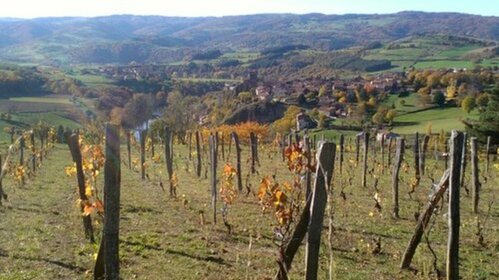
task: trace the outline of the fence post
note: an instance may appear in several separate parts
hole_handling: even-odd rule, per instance
[[[360,135],[356,135],[355,143],[356,147],[356,164],[357,166],[359,162],[360,146]]]
[[[120,185],[121,181],[120,152],[119,126],[108,123],[106,126],[106,147],[105,151],[106,155],[106,159],[104,169],[104,221],[103,234],[104,256],[105,269],[106,279],[115,280],[119,280],[119,230],[120,208]]]
[[[192,160],[192,132],[189,132],[188,137],[188,159],[191,160]]]
[[[126,142],[127,146],[128,162],[128,166],[131,171],[132,166],[130,165],[132,164],[131,159],[131,134],[130,130],[127,130],[126,133]]]
[[[202,166],[201,157],[200,137],[200,132],[198,131],[197,130],[195,135],[196,145],[197,160],[196,165],[196,173],[198,177],[201,177]]]
[[[30,134],[30,138],[31,146],[32,156],[31,160],[33,173],[36,172],[36,153],[35,140],[35,136],[34,132],[31,132]]]
[[[210,157],[211,165],[210,171],[211,179],[211,198],[212,202],[213,220],[215,225],[217,222],[217,213],[216,209],[217,195],[217,180],[216,175],[217,165],[217,161],[216,156],[217,158],[216,149],[216,140],[215,138],[212,134],[209,138]]]
[[[344,135],[342,134],[340,134],[339,144],[340,148],[339,166],[340,175],[341,173],[342,175],[342,170],[344,158],[344,146],[345,142]]]
[[[23,165],[24,165],[24,152],[25,144],[25,140],[23,136],[21,136],[20,139],[20,152],[19,150],[20,156],[20,163],[18,164]]]
[[[479,195],[481,184],[479,181],[479,170],[478,161],[477,142],[477,138],[473,136],[470,140],[471,150],[471,161],[472,175],[471,179],[472,185],[472,196],[473,206],[472,204],[473,213],[478,214]]]
[[[237,180],[238,188],[239,192],[241,192],[243,188],[242,180],[241,167],[241,151],[240,147],[239,138],[236,132],[232,132],[232,138],[234,142],[236,153],[236,164]]]
[[[420,171],[421,175],[424,175],[425,173],[425,163],[426,155],[428,147],[429,139],[430,141],[430,137],[429,135],[425,135],[423,139],[422,148],[421,152],[420,153]]]
[[[415,136],[413,149],[414,155],[414,163],[415,173],[415,177],[417,181],[417,184],[419,184],[421,178],[420,169],[419,159],[420,159],[419,139],[419,133],[417,132],[416,131]]]
[[[308,230],[308,237],[306,247],[306,279],[317,279],[317,275],[320,245],[321,233],[323,226],[323,222],[327,201],[328,191],[332,176],[334,167],[335,149],[337,144],[329,142],[322,142],[319,146],[317,157],[317,165],[316,178],[314,184],[312,195],[312,201],[310,207],[310,220]]]
[[[397,147],[396,151],[395,160],[392,173],[392,201],[393,205],[392,216],[395,218],[399,218],[399,173],[404,153],[405,142],[404,138],[398,137],[396,143]]]
[[[311,166],[311,149],[310,140],[308,135],[305,135],[303,139],[304,145],[304,149],[306,160],[305,182],[306,188],[306,198],[307,200],[311,192],[311,172],[309,167]]]
[[[366,182],[367,164],[368,157],[369,139],[369,133],[367,132],[364,133],[363,153],[363,157],[362,176],[362,187],[366,187]]]
[[[144,130],[140,131],[140,140],[141,158],[141,176],[142,180],[144,180],[146,176],[145,175],[145,163],[146,155],[145,146],[146,140],[147,130]]]
[[[468,194],[469,192],[468,188],[465,185],[465,173],[467,165],[466,157],[467,153],[467,134],[465,133],[463,133],[463,140],[462,155],[461,159],[460,186],[464,188],[465,188],[466,193]]]
[[[458,132],[454,130],[451,135],[450,142],[450,167],[449,190],[449,206],[448,213],[449,231],[447,253],[446,270],[447,280],[455,280],[459,279],[459,239],[460,217],[460,185],[461,161],[464,136],[462,132]]]
[[[488,175],[489,173],[489,165],[490,161],[489,152],[491,140],[491,136],[487,136],[486,153],[486,171]]]
[[[3,168],[2,155],[0,152],[0,205],[2,205],[2,199],[4,199],[4,195],[2,183],[3,175]]]
[[[250,147],[251,165],[251,173],[254,174],[255,174],[256,170],[255,168],[256,158],[256,151],[257,147],[255,134],[252,132],[250,132]]]
[[[390,137],[388,144],[388,148],[387,161],[387,166],[391,166],[391,156],[393,140],[393,137]]]
[[[83,170],[82,161],[82,157],[80,149],[78,135],[73,133],[70,137],[68,144],[73,160],[76,164],[77,178],[79,194],[79,197],[82,202],[81,205],[81,210],[83,214],[84,205],[82,201],[88,201],[85,190],[85,180]],[[93,229],[92,224],[91,218],[88,214],[87,216],[83,216],[83,224],[86,238],[89,238],[90,242],[94,243]]]
[[[173,183],[173,144],[172,146],[173,140],[172,134],[171,132],[167,126],[165,126],[164,129],[164,135],[165,157],[165,161],[168,175],[169,179],[169,183],[170,189],[169,189],[171,198],[172,197],[176,197],[176,191],[175,187]]]

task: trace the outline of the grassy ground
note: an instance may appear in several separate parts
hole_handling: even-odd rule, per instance
[[[215,225],[211,222],[209,178],[197,178],[193,172],[193,164],[188,160],[186,147],[175,145],[174,167],[179,177],[178,199],[171,199],[159,186],[160,181],[166,184],[164,164],[149,163],[147,180],[141,181],[138,172],[128,170],[124,164],[122,169],[120,246],[122,279],[266,279],[273,276],[277,266],[275,262],[277,248],[273,243],[274,220],[271,214],[262,215],[256,197],[240,195],[230,208],[228,218],[235,231],[230,236],[221,222]],[[23,187],[18,186],[9,178],[3,183],[10,200],[0,210],[1,215],[0,224],[0,279],[90,279],[96,247],[87,243],[83,237],[81,221],[76,204],[76,179],[64,175],[64,167],[71,164],[69,153],[65,145],[57,145],[40,171]],[[373,173],[379,178],[378,193],[381,197],[381,213],[374,208],[374,176],[368,175],[368,188],[360,187],[360,170],[353,162],[353,153],[346,156],[343,175],[336,174],[333,181],[334,235],[334,279],[428,279],[432,257],[426,245],[422,242],[413,261],[413,266],[418,272],[400,271],[398,265],[402,254],[415,226],[414,214],[427,199],[431,177],[438,179],[442,173],[443,163],[428,159],[426,176],[411,198],[407,193],[414,170],[402,171],[401,192],[401,219],[395,220],[390,217],[390,173],[387,169],[382,176],[378,165]],[[464,279],[496,279],[499,275],[496,262],[499,248],[499,206],[494,195],[498,190],[497,171],[493,170],[483,184],[479,217],[484,221],[488,201],[495,201],[484,230],[485,248],[477,245],[475,233],[476,216],[470,213],[471,199],[462,192],[460,273]],[[263,147],[260,151],[261,166],[258,170],[260,174],[249,176],[252,191],[256,191],[259,181],[263,176],[274,174],[279,182],[292,180],[280,156]],[[444,270],[447,227],[445,207],[436,213],[435,224],[430,235],[431,245],[437,254],[439,269]],[[303,278],[303,246],[295,260],[291,275],[292,279]],[[327,274],[327,245],[321,245],[321,251],[319,279],[325,279]],[[248,147],[243,146],[243,179],[248,174]],[[381,237],[381,254],[371,254],[373,241]],[[207,224],[200,225],[200,211],[206,213]],[[339,194],[342,189],[346,195],[344,200]],[[97,233],[101,231],[101,225],[95,225]],[[466,182],[469,186],[469,167]],[[371,159],[368,168],[374,167]],[[134,151],[134,159],[139,157]]]
[[[396,117],[394,121],[394,131],[403,134],[411,134],[417,132],[426,132],[429,125],[431,125],[432,131],[437,132],[443,130],[447,132],[451,131],[453,129],[464,130],[465,126],[461,121],[467,118],[475,119],[478,118],[478,113],[474,112],[468,114],[462,110],[462,108],[453,107],[451,108],[439,108],[413,113],[409,113]]]

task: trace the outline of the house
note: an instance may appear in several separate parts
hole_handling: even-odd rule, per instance
[[[300,113],[296,115],[296,119],[297,131],[300,131],[305,129],[309,129],[316,128],[317,126],[317,122],[316,122],[311,118],[303,112]]]
[[[270,92],[269,88],[268,88],[264,86],[258,86],[255,91],[255,93],[258,99],[262,101],[268,101],[270,100],[272,96]]]

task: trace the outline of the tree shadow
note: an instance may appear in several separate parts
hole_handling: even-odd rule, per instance
[[[18,260],[32,261],[39,262],[43,262],[61,267],[70,270],[80,273],[87,271],[87,269],[76,265],[71,263],[67,263],[59,260],[52,260],[47,258],[39,257],[30,257],[26,256],[16,255],[9,256],[6,251],[0,250],[0,257],[9,258],[9,257]]]

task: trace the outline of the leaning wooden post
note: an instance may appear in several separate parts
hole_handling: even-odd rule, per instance
[[[314,184],[312,195],[312,201],[310,207],[310,220],[308,230],[308,237],[306,247],[306,279],[317,279],[317,274],[319,259],[320,242],[327,199],[334,167],[335,149],[337,144],[329,142],[323,142],[319,144],[319,148],[317,156],[317,161],[316,178]]]
[[[491,136],[489,136],[487,137],[486,152],[486,166],[485,170],[488,175],[489,172],[489,165],[490,161],[489,152],[491,140]]]
[[[419,162],[420,168],[420,174],[423,175],[425,174],[425,166],[426,154],[428,149],[428,145],[430,138],[430,136],[429,135],[425,135],[423,139],[422,148],[420,154],[420,158]]]
[[[449,207],[448,211],[449,231],[447,253],[446,270],[447,280],[455,280],[459,279],[459,240],[460,218],[460,184],[461,162],[464,136],[462,132],[458,132],[454,130],[451,135],[450,142],[450,168],[449,191]]]
[[[395,218],[399,218],[399,175],[400,169],[403,159],[404,152],[405,142],[404,138],[398,137],[396,143],[397,147],[396,151],[395,160],[393,167],[392,174],[392,205],[393,203],[392,216]]]
[[[141,177],[143,181],[146,178],[145,173],[145,168],[146,150],[145,151],[146,140],[147,130],[144,130],[140,131],[140,140],[141,158]]]
[[[132,167],[131,154],[131,134],[130,130],[127,130],[126,133],[126,143],[127,147],[128,165],[129,169],[133,168]]]
[[[72,134],[70,138],[68,143],[71,154],[73,160],[76,164],[77,178],[79,194],[79,198],[82,202],[81,203],[81,208],[82,214],[86,203],[88,203],[88,198],[86,195],[85,179],[84,177],[82,161],[82,157],[79,144],[79,138],[77,134]],[[93,243],[95,242],[94,239],[92,223],[90,215],[85,215],[87,216],[83,216],[83,224],[85,232],[85,236]]]
[[[196,153],[197,155],[196,160],[197,158],[196,165],[196,173],[198,177],[201,177],[202,166],[201,157],[200,136],[200,132],[198,131],[197,130],[195,135],[196,145]]]
[[[420,169],[419,159],[420,159],[419,139],[419,134],[420,133],[416,132],[413,146],[414,159],[415,177],[417,181],[417,184],[419,184],[421,178]]]
[[[481,184],[479,181],[479,168],[478,163],[477,142],[477,138],[473,136],[470,140],[471,150],[471,161],[472,175],[471,179],[472,185],[472,199],[473,203],[472,208],[474,214],[478,214],[479,195]]]
[[[368,157],[369,139],[369,133],[367,132],[364,133],[363,152],[363,157],[362,176],[362,187],[366,187],[366,182],[367,164]]]
[[[176,190],[174,185],[173,176],[173,147],[172,142],[173,144],[173,139],[172,134],[168,127],[164,126],[164,139],[165,155],[165,159],[166,167],[169,179],[169,183],[170,189],[169,187],[170,196],[172,197],[176,197]]]
[[[119,280],[119,231],[120,209],[120,186],[121,182],[120,151],[119,126],[107,123],[106,128],[106,140],[105,147],[106,159],[104,169],[104,220],[103,235],[104,255],[105,271],[106,279],[115,280]]]
[[[236,153],[236,164],[237,180],[238,188],[239,192],[241,192],[243,188],[242,180],[241,167],[241,151],[240,147],[239,138],[236,132],[232,132],[232,138],[234,142]]]
[[[216,156],[217,158],[216,149],[216,141],[215,136],[211,135],[209,138],[210,158],[211,166],[210,170],[211,180],[211,199],[212,203],[213,219],[215,225],[217,222],[217,213],[216,209],[217,195],[217,180],[216,175],[217,165],[217,161]]]
[[[427,228],[427,226],[436,206],[442,198],[448,187],[449,177],[449,170],[446,170],[443,175],[438,185],[433,186],[434,191],[423,213],[419,217],[417,225],[404,253],[401,261],[400,268],[405,269],[409,269],[413,257],[420,242],[424,232]]]
[[[339,141],[340,151],[339,164],[339,168],[340,174],[342,174],[342,170],[344,158],[344,147],[345,141],[343,133],[342,135],[341,133]]]
[[[256,138],[255,134],[252,132],[250,132],[250,147],[251,165],[251,173],[254,174],[255,174],[256,170],[255,168],[256,158],[256,148],[257,150]]]
[[[10,136],[11,144],[14,144],[15,136],[14,138],[15,132],[15,128],[13,127],[11,127],[10,132]]]

